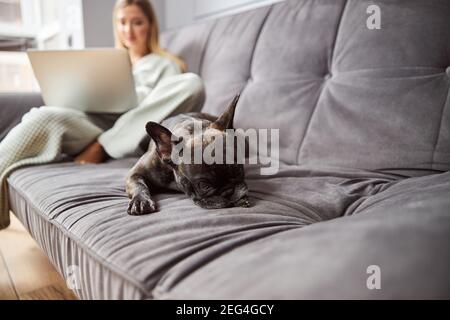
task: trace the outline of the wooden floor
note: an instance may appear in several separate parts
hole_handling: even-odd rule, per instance
[[[9,228],[0,231],[0,300],[75,300],[76,296],[67,287],[64,280],[59,274],[45,255],[23,226],[12,213],[11,216],[11,224]]]

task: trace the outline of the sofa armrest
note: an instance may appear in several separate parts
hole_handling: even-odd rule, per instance
[[[0,93],[0,141],[2,141],[9,131],[20,122],[24,114],[28,112],[31,108],[35,107],[39,107],[44,105],[42,98],[40,93]]]

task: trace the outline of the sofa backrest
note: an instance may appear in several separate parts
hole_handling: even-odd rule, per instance
[[[237,92],[243,92],[235,117],[235,128],[280,128],[280,159],[289,164],[359,168],[365,169],[404,168],[450,170],[450,101],[449,97],[450,57],[450,0],[379,0],[375,1],[353,0],[290,0],[233,16],[205,22],[166,32],[162,36],[163,46],[184,58],[192,71],[198,73],[205,81],[207,98],[203,111],[219,115]],[[380,10],[380,29],[369,29],[367,25],[375,17],[369,6],[376,4]]]

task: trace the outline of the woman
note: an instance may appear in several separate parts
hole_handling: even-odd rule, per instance
[[[138,154],[140,141],[146,136],[145,125],[149,120],[159,122],[172,114],[190,111],[203,103],[204,93],[202,81],[197,75],[190,73],[181,73],[187,69],[183,61],[163,50],[159,44],[158,24],[153,8],[148,0],[117,0],[113,14],[113,25],[117,47],[127,49],[133,65],[133,72],[139,104],[133,109],[121,115],[87,114],[79,111],[47,106],[33,109],[22,118],[22,122],[11,131],[0,144],[0,182],[1,186],[0,207],[0,229],[9,224],[6,178],[14,169],[26,165],[46,163],[57,160],[62,153],[75,157],[75,162],[79,164],[104,162],[108,157],[119,158]]]
[[[98,139],[79,155],[74,160],[79,163],[102,163],[108,155],[114,158],[119,158],[134,154],[139,142],[145,135],[145,123],[150,120],[161,121],[173,112],[187,111],[200,101],[186,101],[192,97],[201,99],[203,91],[202,83],[199,77],[191,73],[173,77],[186,69],[184,62],[160,48],[159,41],[159,31],[156,16],[149,0],[119,0],[116,4],[113,15],[115,40],[117,48],[127,48],[134,68],[134,74],[139,101],[144,101],[139,107],[127,113],[118,119],[112,128],[100,135]]]

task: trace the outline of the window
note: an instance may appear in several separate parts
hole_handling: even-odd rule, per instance
[[[32,48],[43,49],[57,49],[84,48],[84,39],[82,21],[82,0],[0,0],[0,92],[11,91],[35,91],[39,90],[25,51]]]
[[[22,23],[21,6],[20,0],[0,0],[0,22],[19,25]]]
[[[0,52],[0,91],[8,92],[27,91],[39,91],[38,85],[34,77],[26,54],[21,52]]]

